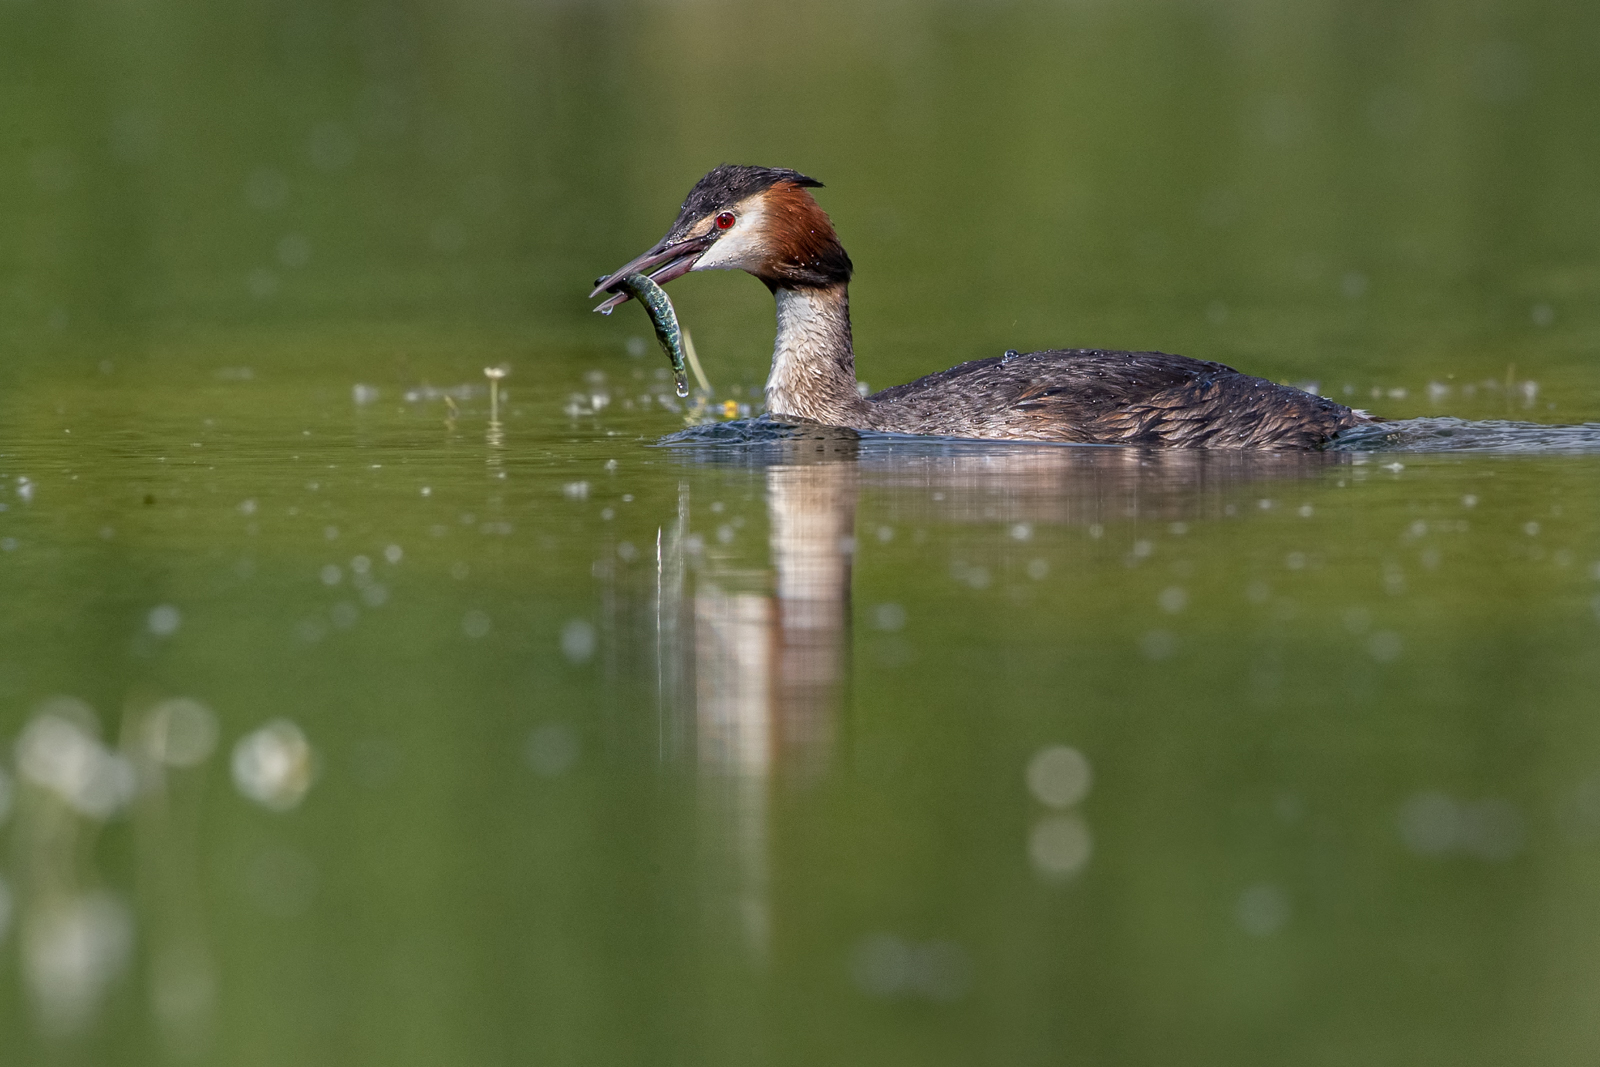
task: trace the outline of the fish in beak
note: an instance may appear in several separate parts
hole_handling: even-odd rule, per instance
[[[615,271],[598,279],[590,299],[610,293],[594,310],[607,315],[616,307],[632,298],[632,294],[622,286],[622,280],[633,273],[643,273],[658,285],[662,285],[690,271],[715,240],[715,236],[709,234],[695,237],[677,238],[670,234],[652,248]]]

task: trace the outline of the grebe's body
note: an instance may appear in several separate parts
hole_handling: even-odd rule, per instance
[[[745,269],[765,282],[777,298],[777,337],[766,397],[768,412],[863,430],[989,439],[1239,448],[1320,448],[1339,432],[1367,421],[1365,416],[1327,399],[1238,372],[1221,364],[1159,353],[1094,350],[1050,350],[978,360],[864,397],[857,391],[847,289],[852,267],[827,218],[806,189],[821,184],[790,170],[724,165],[710,172],[693,188],[673,227],[656,247],[597,283],[594,295],[613,293],[596,309],[607,312],[628,298],[619,281],[632,272],[644,272],[661,284],[694,269]]]

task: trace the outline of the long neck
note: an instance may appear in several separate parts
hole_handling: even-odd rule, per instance
[[[777,333],[771,373],[766,385],[766,403],[770,413],[792,415],[834,425],[864,427],[869,406],[857,391],[846,283],[840,283],[824,287],[776,288]]]

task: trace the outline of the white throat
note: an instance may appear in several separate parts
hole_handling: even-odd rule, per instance
[[[775,289],[777,331],[771,372],[766,387],[767,408],[774,414],[795,415],[837,425],[858,425],[866,406],[856,389],[847,293],[843,284],[830,288]]]

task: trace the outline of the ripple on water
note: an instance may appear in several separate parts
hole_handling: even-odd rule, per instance
[[[1562,453],[1600,453],[1600,423],[1551,425],[1505,420],[1464,420],[1448,416],[1377,422],[1344,432],[1330,446],[1331,451],[1362,452],[1385,451],[1424,452]],[[925,439],[857,431],[814,424],[788,423],[764,416],[693,426],[661,438],[658,445],[671,448],[746,448],[808,440],[845,442],[913,443],[919,440],[946,445],[961,443],[956,439],[931,437]],[[1061,446],[1051,442],[1007,442],[1011,444]]]
[[[1550,425],[1504,420],[1472,421],[1445,417],[1380,422],[1346,431],[1331,444],[1330,450],[1363,452],[1368,451],[1531,453],[1600,453],[1600,423],[1568,425]]]

